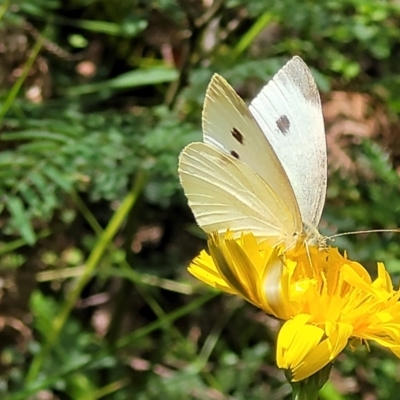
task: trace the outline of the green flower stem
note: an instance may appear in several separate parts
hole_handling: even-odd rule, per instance
[[[87,260],[83,273],[78,279],[75,286],[68,295],[66,300],[53,324],[52,329],[46,339],[47,339],[40,352],[35,355],[32,362],[26,377],[26,384],[32,383],[37,377],[51,349],[56,342],[60,334],[67,319],[80,296],[82,291],[91,278],[96,267],[100,261],[109,244],[123,223],[130,210],[136,202],[144,184],[144,174],[138,171],[133,188],[126,196],[118,209],[114,214],[92,251]]]
[[[291,382],[292,390],[292,400],[318,400],[320,391],[327,381],[328,381],[332,364],[329,364],[316,373],[308,378],[298,382]],[[288,377],[289,381],[290,381],[290,377]]]
[[[305,385],[307,384],[302,385],[298,383],[298,385],[296,385],[292,384],[292,388],[293,390],[292,395],[292,399],[295,400],[318,400],[319,396],[319,389],[316,388],[311,385]]]

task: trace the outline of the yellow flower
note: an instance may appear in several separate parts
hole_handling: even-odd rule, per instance
[[[336,248],[329,247],[322,249],[310,245],[302,244],[290,249],[285,249],[280,246],[270,247],[258,242],[253,234],[244,234],[238,239],[233,239],[229,231],[225,235],[211,234],[208,242],[209,254],[204,251],[194,259],[189,267],[189,272],[206,283],[229,293],[238,295],[260,308],[268,314],[285,321],[279,333],[277,344],[277,365],[289,372],[293,381],[299,381],[309,377],[333,361],[345,347],[349,341],[361,343],[371,340],[389,349],[400,358],[400,292],[393,289],[392,281],[383,264],[378,263],[378,276],[374,281],[363,266],[342,256]]]

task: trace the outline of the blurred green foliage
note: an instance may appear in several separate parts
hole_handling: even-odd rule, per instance
[[[165,0],[108,2],[103,0],[4,0],[0,5],[0,178],[2,309],[0,397],[15,399],[266,399],[289,399],[290,387],[274,363],[274,342],[278,326],[251,306],[228,296],[222,296],[190,278],[184,268],[205,244],[188,208],[177,178],[177,157],[184,145],[201,137],[201,108],[207,83],[214,72],[222,73],[246,100],[254,96],[262,85],[294,54],[301,55],[310,66],[326,101],[334,90],[369,94],[368,117],[383,120],[388,130],[360,137],[350,130],[340,133],[348,139],[343,150],[352,160],[352,169],[330,167],[327,204],[321,229],[325,234],[358,230],[400,227],[400,189],[398,172],[400,149],[397,138],[400,107],[399,41],[400,35],[400,3],[393,1],[354,0],[317,2],[296,0],[261,2],[238,0],[205,2]],[[369,354],[365,349],[341,354],[335,370],[336,381],[322,395],[324,399],[364,398],[368,392],[381,399],[395,399],[399,390],[397,359],[374,346]],[[334,243],[375,272],[376,261],[384,261],[397,283],[400,272],[400,247],[397,233],[339,236]],[[384,116],[373,114],[384,105]]]

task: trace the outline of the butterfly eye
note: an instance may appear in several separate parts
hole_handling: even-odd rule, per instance
[[[276,122],[277,126],[282,134],[285,135],[288,131],[290,127],[290,122],[287,116],[286,115],[282,115]]]

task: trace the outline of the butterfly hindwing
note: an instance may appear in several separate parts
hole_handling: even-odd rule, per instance
[[[180,179],[191,208],[199,225],[205,232],[210,233],[216,230],[224,233],[228,229],[234,232],[252,231],[255,236],[268,237],[277,242],[282,241],[291,242],[293,234],[301,229],[301,221],[298,215],[285,200],[248,166],[225,152],[211,145],[204,143],[191,143],[180,153],[179,168]]]

